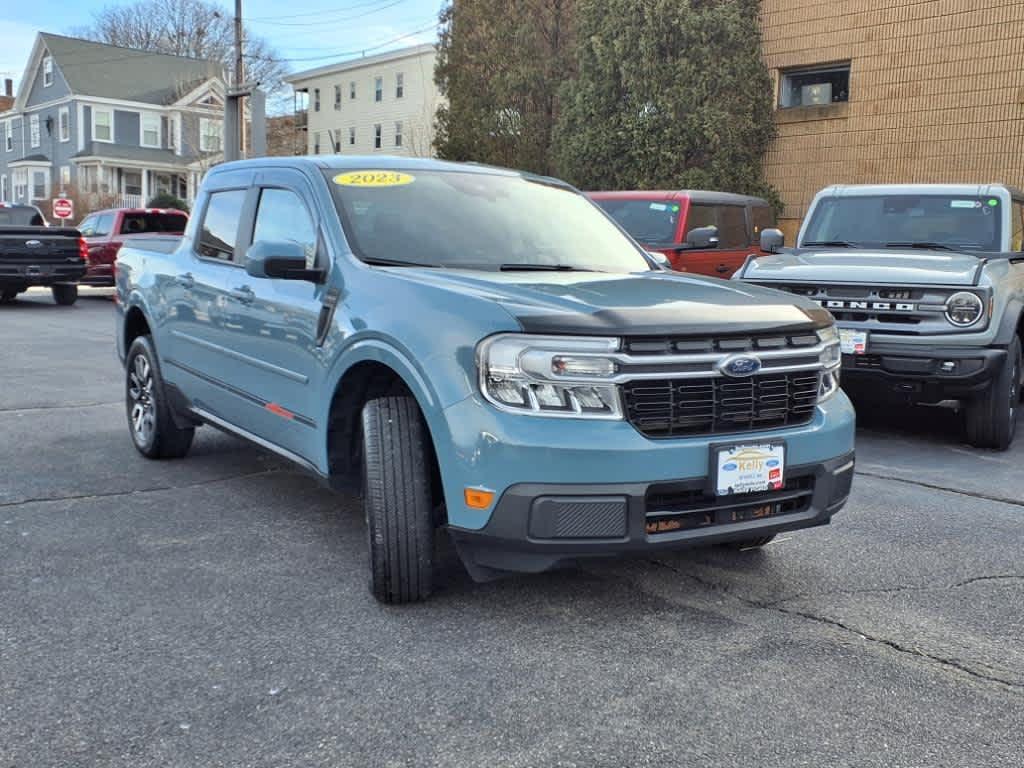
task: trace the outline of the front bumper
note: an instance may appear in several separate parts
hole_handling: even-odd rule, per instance
[[[79,264],[69,263],[32,265],[20,264],[0,264],[0,284],[17,286],[21,289],[33,286],[50,286],[60,283],[77,282],[86,272],[86,266],[84,262]]]
[[[481,581],[506,571],[537,572],[583,558],[645,553],[761,537],[785,531],[824,525],[843,507],[850,493],[855,458],[852,452],[825,462],[787,468],[786,489],[765,493],[717,497],[707,494],[705,477],[669,483],[600,484],[588,485],[518,484],[506,490],[484,529],[474,531],[449,527],[459,553],[472,577]]]
[[[91,263],[86,272],[79,282],[83,285],[102,287],[110,287],[115,285],[113,264],[103,264]]]
[[[884,401],[932,403],[954,399],[971,399],[988,388],[992,379],[998,375],[1006,361],[1006,349],[975,347],[946,347],[906,344],[872,343],[866,355],[843,355],[842,378],[843,388],[855,396]]]

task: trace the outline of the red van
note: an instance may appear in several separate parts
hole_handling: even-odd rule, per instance
[[[636,240],[648,250],[665,254],[674,269],[728,279],[739,268],[750,253],[761,253],[759,247],[760,231],[776,226],[775,212],[769,203],[762,198],[720,192],[684,190],[680,191],[609,191],[588,193],[590,197],[620,224]]]

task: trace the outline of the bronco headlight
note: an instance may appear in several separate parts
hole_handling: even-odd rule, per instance
[[[949,322],[958,327],[967,327],[973,325],[981,319],[984,313],[984,304],[982,300],[977,294],[966,291],[954,293],[947,301],[945,315]]]
[[[481,392],[487,400],[502,410],[541,416],[610,419],[622,419],[618,386],[607,380],[617,373],[617,365],[612,356],[620,346],[617,338],[536,336],[518,334],[503,334],[486,339],[477,346],[477,358]]]

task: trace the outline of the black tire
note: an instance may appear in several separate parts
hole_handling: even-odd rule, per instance
[[[167,399],[157,359],[151,339],[147,336],[140,336],[134,340],[129,349],[126,360],[126,409],[130,434],[137,450],[144,456],[151,459],[180,458],[187,454],[194,436],[194,428],[178,428],[174,422]]]
[[[738,550],[753,549],[760,548],[768,544],[776,538],[775,534],[748,539],[727,542],[724,546],[731,549]]]
[[[63,306],[71,306],[77,301],[78,295],[78,286],[75,284],[56,284],[51,287],[53,298],[56,304]]]
[[[372,593],[381,603],[398,604],[425,600],[432,592],[434,527],[432,515],[429,453],[427,443],[427,431],[417,404],[413,398],[406,396],[387,396],[370,400],[363,408],[362,419],[364,480],[363,501],[367,527]]]
[[[19,290],[12,288],[7,288],[0,291],[0,304],[12,303],[20,292]]]
[[[965,419],[967,439],[972,446],[1003,451],[1009,447],[1014,439],[1021,392],[1022,355],[1020,338],[1015,336],[1008,348],[1006,363],[998,375],[994,378],[990,387],[983,395],[967,404]]]

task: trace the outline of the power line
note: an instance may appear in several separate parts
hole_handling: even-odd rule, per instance
[[[259,22],[262,24],[269,26],[286,28],[291,27],[306,28],[310,27],[327,28],[384,11],[403,3],[408,2],[408,0],[388,0],[387,4],[373,9],[349,16],[340,17],[331,19],[320,19],[315,21],[293,22]]]
[[[389,0],[369,0],[369,2],[358,3],[344,8],[336,8],[330,11],[315,11],[304,13],[251,17],[247,18],[249,22],[256,21],[269,21],[283,19],[289,19],[314,16],[319,17],[328,16],[335,13],[345,12],[379,4],[389,2]]]
[[[295,63],[317,61],[340,58],[348,56],[356,56],[362,53],[378,50],[392,44],[406,39],[412,36],[436,29],[441,25],[441,21],[437,21],[429,26],[420,29],[405,33],[399,36],[375,45],[364,47],[349,51],[336,52],[320,56],[281,58],[275,60],[284,63]]]

